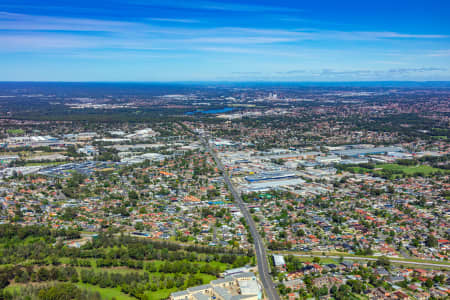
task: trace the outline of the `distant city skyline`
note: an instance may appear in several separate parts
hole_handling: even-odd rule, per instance
[[[442,0],[420,1],[276,1],[272,0],[250,1],[231,1],[207,0],[203,1],[155,0],[67,1],[3,0],[0,4],[0,81],[379,81],[450,81],[450,3]]]

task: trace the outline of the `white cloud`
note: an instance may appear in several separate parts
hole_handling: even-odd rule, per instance
[[[382,38],[398,38],[402,39],[406,38],[421,39],[441,39],[450,37],[448,35],[432,34],[409,34],[393,32],[355,32],[355,35],[360,37],[375,38],[373,39]]]
[[[450,49],[445,49],[447,50],[437,50],[432,52],[428,54],[428,56],[435,57],[445,57],[450,56]]]
[[[94,19],[78,18],[56,17],[19,14],[13,14],[5,12],[0,12],[0,29],[5,30],[43,30],[66,31],[119,31],[130,30],[138,25],[137,23],[120,21],[104,20]]]
[[[226,2],[210,1],[197,1],[171,0],[160,1],[158,0],[129,0],[125,2],[128,4],[130,3],[135,5],[148,6],[160,7],[179,8],[183,9],[206,10],[228,11],[241,12],[301,12],[301,9],[283,6],[273,6],[253,4],[243,4]]]
[[[168,18],[147,18],[147,20],[161,22],[178,23],[197,23],[201,22],[199,20],[191,19],[186,19]]]
[[[2,46],[1,51],[25,51],[27,52],[39,50],[58,49],[88,48],[96,47],[99,42],[98,38],[95,39],[89,38],[66,35],[64,37],[48,34],[23,35],[19,35],[0,35],[0,43]]]
[[[0,12],[0,40],[2,44],[0,51],[9,51],[13,50],[32,51],[38,49],[85,48],[89,49],[104,48],[154,50],[166,50],[181,49],[185,51],[205,51],[229,53],[251,53],[265,55],[300,57],[306,55],[288,47],[293,45],[300,46],[302,41],[312,40],[325,41],[347,40],[352,41],[372,41],[377,42],[384,39],[445,39],[449,36],[434,34],[410,34],[391,32],[376,32],[356,31],[352,32],[309,29],[290,29],[235,27],[212,27],[207,24],[201,27],[177,26],[173,24],[164,27],[164,22],[181,23],[197,22],[196,20],[171,18],[149,18],[136,21],[124,21],[83,18],[74,18],[18,14],[6,12]],[[432,52],[429,56],[448,56],[448,50]],[[266,49],[251,49],[258,45],[267,45]],[[400,55],[404,52],[399,50]],[[285,50],[281,50],[282,45]]]
[[[279,77],[285,79],[292,79],[306,77],[314,77],[338,79],[349,78],[363,78],[368,79],[387,78],[391,78],[398,76],[427,74],[447,71],[447,68],[431,67],[419,67],[415,68],[409,68],[387,69],[381,70],[359,69],[348,70],[342,69],[338,70],[332,69],[300,69],[281,71],[270,73],[264,73],[258,72],[258,75],[274,78]],[[241,75],[234,71],[233,75]],[[250,73],[243,75],[252,75]]]
[[[204,37],[202,38],[196,38],[185,40],[186,41],[196,43],[204,43],[225,44],[268,44],[286,42],[294,41],[297,40],[292,38],[272,37]]]

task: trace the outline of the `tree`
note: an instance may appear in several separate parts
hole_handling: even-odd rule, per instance
[[[436,247],[438,246],[438,242],[436,238],[435,236],[434,238],[434,236],[430,234],[427,238],[425,242],[428,247]]]
[[[76,299],[80,299],[82,295],[82,292],[78,287],[71,283],[67,283],[65,284],[60,284],[47,288],[45,288],[39,291],[38,295],[39,299],[52,300],[57,300]]]
[[[302,237],[305,236],[305,233],[303,229],[298,229],[296,233],[297,238],[298,237]]]
[[[351,286],[353,292],[357,294],[359,294],[364,290],[364,286],[362,282],[363,281],[357,280],[350,280],[346,283],[350,286]]]
[[[49,279],[49,271],[45,268],[40,268],[37,273],[37,280],[40,281],[48,281]]]
[[[143,231],[145,228],[142,222],[136,222],[135,227],[135,229],[139,231]]]
[[[333,285],[330,290],[330,292],[333,296],[337,291],[339,289],[335,286],[337,285]]]
[[[128,196],[130,200],[138,200],[139,198],[139,197],[138,193],[134,190],[130,190],[128,193]]]
[[[431,288],[433,285],[433,280],[430,278],[428,278],[425,283],[425,285],[427,288]]]
[[[75,273],[73,273],[70,279],[71,282],[74,283],[78,283],[79,279],[78,274],[76,271]]]
[[[351,287],[346,284],[342,285],[341,285],[335,295],[335,298],[338,299],[342,299],[342,300],[346,299],[350,299],[350,295],[349,297],[351,291]]]
[[[379,266],[383,266],[386,267],[390,266],[390,261],[387,257],[383,256],[377,259],[377,263]]]
[[[62,220],[69,221],[73,220],[77,217],[78,213],[78,211],[76,208],[72,207],[68,207],[63,210],[61,217]]]
[[[9,284],[9,279],[7,274],[5,273],[1,273],[0,276],[0,290],[8,286]]]

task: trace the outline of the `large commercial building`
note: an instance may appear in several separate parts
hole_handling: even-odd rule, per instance
[[[300,178],[294,178],[292,179],[288,179],[276,180],[257,182],[249,184],[242,186],[241,190],[246,193],[255,192],[267,191],[273,189],[281,187],[295,186],[304,184],[305,182],[306,181]]]
[[[10,137],[4,140],[3,141],[3,145],[10,148],[19,147],[44,147],[48,146],[57,145],[61,143],[62,142],[58,139],[50,136],[25,136],[21,137]]]
[[[280,269],[284,268],[286,264],[284,259],[283,255],[274,254],[273,256],[274,264],[276,268]]]
[[[390,152],[402,152],[405,150],[404,149],[400,147],[391,146],[390,147],[386,147],[364,148],[358,148],[343,150],[339,150],[333,151],[331,152],[335,154],[341,156],[356,157],[361,156],[378,154],[382,154]]]
[[[288,179],[297,178],[298,174],[295,172],[263,172],[265,173],[260,173],[258,174],[245,177],[246,180],[251,183],[256,182],[274,180]]]
[[[262,299],[262,290],[258,282],[254,273],[250,272],[241,272],[243,273],[238,273],[222,278],[213,281],[209,284],[193,287],[183,291],[172,293],[169,300],[246,300],[258,300]]]

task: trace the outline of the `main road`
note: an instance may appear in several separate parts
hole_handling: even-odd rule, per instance
[[[207,137],[201,137],[201,139],[214,159],[218,168],[222,173],[225,182],[233,197],[235,202],[242,213],[247,223],[254,242],[255,251],[257,259],[257,262],[260,279],[263,285],[266,294],[269,300],[281,300],[277,292],[271,277],[270,274],[266,251],[264,244],[258,232],[256,225],[249,212],[240,195],[236,190],[230,180],[227,170],[223,166],[221,161],[209,143]]]

